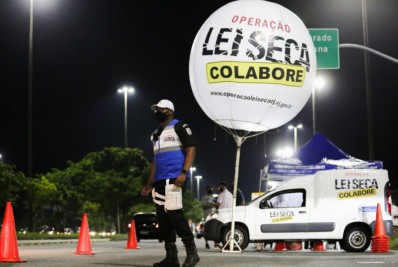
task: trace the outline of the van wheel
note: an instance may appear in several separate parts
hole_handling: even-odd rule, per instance
[[[341,246],[345,251],[350,252],[363,252],[369,247],[371,240],[371,232],[366,228],[362,226],[354,226],[346,230],[342,241],[342,246]]]
[[[236,242],[239,246],[241,250],[243,250],[248,246],[249,242],[249,236],[247,232],[242,226],[236,225],[235,226],[235,231],[234,238]],[[223,229],[221,237],[221,242],[222,242],[224,246],[229,240],[231,232],[231,228],[227,228]]]

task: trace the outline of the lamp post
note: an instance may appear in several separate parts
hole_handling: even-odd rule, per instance
[[[202,179],[202,176],[198,175],[194,177],[197,179],[197,197],[199,201],[200,199],[200,192],[199,190],[200,186],[199,188],[200,183],[200,179]]]
[[[312,93],[312,118],[313,126],[312,124],[313,131],[313,135],[315,135],[316,131],[316,109],[315,111],[316,103],[316,90],[318,89],[322,89],[325,85],[326,82],[324,78],[322,77],[317,77],[315,81],[315,85],[313,86]]]
[[[34,16],[33,9],[33,0],[30,0],[30,9],[29,32],[29,65],[28,70],[29,74],[28,91],[28,167],[27,174],[28,172],[28,177],[32,177],[33,173],[33,14]]]
[[[315,106],[316,96],[315,98],[316,89],[316,85],[315,85],[312,90],[312,121],[313,135],[315,135],[316,129],[316,121]]]
[[[297,149],[297,129],[299,129],[303,127],[303,125],[302,124],[298,124],[297,126],[290,125],[289,124],[288,129],[293,129],[294,131],[294,150],[296,153]]]
[[[196,167],[191,166],[189,170],[190,170],[190,188],[193,193],[193,172],[196,171]]]
[[[365,52],[364,57],[365,55],[365,75],[366,95],[367,111],[368,133],[368,140],[369,158],[370,160],[374,159],[374,136],[373,113],[372,91],[370,73],[370,68],[369,53]],[[368,24],[367,13],[366,0],[362,0],[362,23],[363,29],[364,47],[368,47],[369,40],[368,35]]]
[[[128,94],[130,93],[134,93],[134,91],[135,91],[133,87],[129,87],[125,86],[125,87],[118,89],[118,93],[123,93],[124,95],[124,118],[125,136],[125,147],[129,146],[128,145],[128,139],[127,128],[128,130],[127,123],[127,104]]]

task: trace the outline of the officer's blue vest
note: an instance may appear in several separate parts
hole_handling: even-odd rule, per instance
[[[180,121],[174,119],[164,128],[162,132],[157,141],[155,141],[152,139],[154,152],[155,162],[155,166],[154,181],[157,181],[170,178],[175,178],[181,174],[185,160],[185,152],[181,142],[175,130],[174,125]],[[190,176],[188,172],[187,177]]]

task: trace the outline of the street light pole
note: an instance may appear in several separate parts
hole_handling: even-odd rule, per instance
[[[315,135],[316,131],[316,109],[315,111],[316,105],[316,90],[322,89],[325,85],[326,82],[324,78],[322,77],[317,77],[315,81],[315,83],[312,90],[312,120],[313,124],[312,127],[313,131],[313,135]]]
[[[198,175],[194,177],[197,179],[197,197],[199,201],[200,199],[200,190],[199,192],[200,188],[199,186],[200,182],[200,179],[202,179],[202,176]]]
[[[127,105],[128,93],[134,93],[134,88],[125,86],[125,87],[118,89],[118,93],[123,93],[124,95],[124,119],[125,141],[125,148],[127,148],[128,144],[128,135],[127,130],[128,132],[127,121]]]
[[[313,131],[313,135],[315,135],[316,131],[316,124],[315,103],[316,99],[315,95],[316,91],[316,86],[314,86],[312,90],[312,118],[313,126],[312,124]]]
[[[294,131],[294,150],[296,153],[297,149],[297,129],[299,129],[303,127],[303,126],[304,125],[300,124],[296,126],[290,125],[289,124],[288,129],[293,129]]]
[[[32,178],[33,174],[33,13],[33,0],[30,0],[30,10],[29,33],[29,71],[28,100],[28,169],[27,171],[28,177]]]
[[[193,172],[196,171],[196,167],[192,167],[194,166],[190,167],[190,188],[193,193],[193,177],[194,179],[193,175]]]
[[[365,82],[366,88],[367,111],[368,131],[368,140],[369,158],[370,160],[374,159],[374,135],[373,114],[373,110],[372,93],[370,73],[370,64],[369,53],[365,52],[364,54],[365,58],[365,78],[366,84]],[[362,18],[364,45],[366,47],[368,47],[368,32],[367,13],[366,0],[362,0]]]

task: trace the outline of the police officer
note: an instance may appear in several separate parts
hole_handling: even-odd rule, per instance
[[[180,266],[177,253],[176,240],[176,233],[181,239],[185,246],[187,255],[182,267],[189,267],[196,266],[200,259],[198,256],[193,234],[189,226],[188,222],[184,216],[182,208],[174,210],[165,210],[165,192],[166,184],[173,184],[179,187],[183,187],[189,177],[189,170],[193,163],[196,153],[196,143],[191,130],[188,125],[174,118],[175,109],[173,103],[166,98],[151,106],[156,118],[161,124],[152,134],[151,139],[153,144],[154,154],[154,158],[152,162],[151,169],[147,182],[141,191],[142,196],[147,196],[152,190],[152,197],[156,207],[156,211],[159,223],[161,237],[165,242],[166,258],[152,266],[157,267],[169,267]]]

